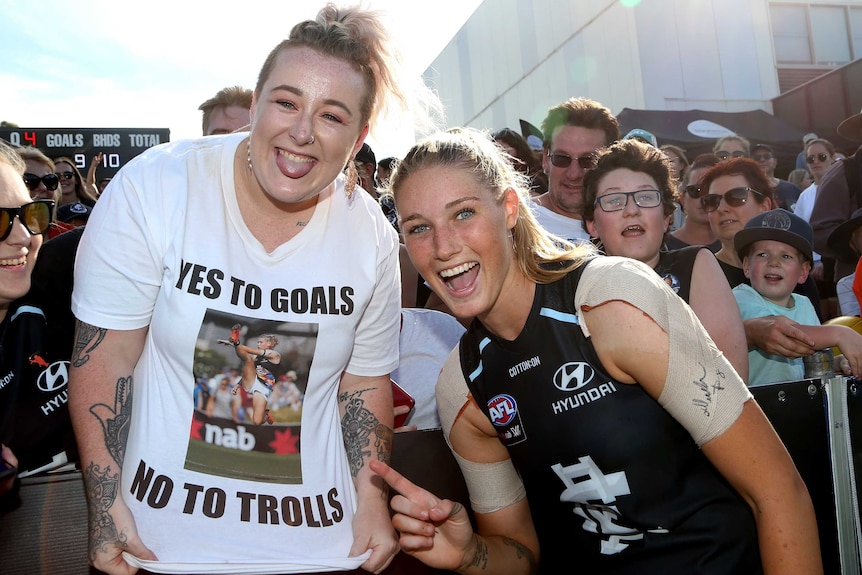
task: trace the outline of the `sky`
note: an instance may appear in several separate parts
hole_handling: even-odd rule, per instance
[[[84,0],[73,2],[53,0],[0,0],[0,119],[25,128],[169,128],[172,141],[201,135],[201,113],[197,107],[225,86],[240,85],[253,89],[258,72],[269,51],[287,35],[296,22],[314,17],[326,0],[252,0],[228,2],[221,0],[148,0],[136,3],[113,0]],[[405,0],[364,0],[363,5],[380,11],[397,41],[407,66],[419,76],[433,61],[483,0],[438,0],[432,5]],[[382,125],[370,141],[378,157],[404,154],[412,140],[395,120]]]

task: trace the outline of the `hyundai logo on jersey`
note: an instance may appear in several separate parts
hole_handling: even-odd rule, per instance
[[[58,361],[47,366],[39,375],[37,379],[37,388],[46,393],[53,393],[65,387],[68,382],[68,366],[69,362],[63,361]]]
[[[488,401],[488,409],[491,421],[494,426],[498,428],[498,435],[501,441],[505,445],[513,445],[526,440],[526,435],[519,415],[517,409],[517,404],[514,398],[507,394],[501,394],[494,397]]]
[[[595,375],[595,371],[590,364],[583,362],[569,362],[561,366],[554,375],[553,381],[556,388],[561,391],[568,392],[576,391],[589,383]]]

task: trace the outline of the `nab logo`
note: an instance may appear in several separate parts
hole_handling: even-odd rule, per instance
[[[554,386],[561,391],[568,392],[576,391],[590,382],[593,378],[595,374],[594,369],[588,363],[582,362],[570,362],[561,366],[556,372],[553,379]]]
[[[39,374],[37,381],[37,386],[41,391],[49,393],[55,392],[66,386],[68,382],[68,361],[59,361],[50,365]]]
[[[517,414],[517,406],[514,398],[506,394],[502,394],[494,397],[488,403],[488,407],[493,425],[500,427],[510,424],[515,418]]]

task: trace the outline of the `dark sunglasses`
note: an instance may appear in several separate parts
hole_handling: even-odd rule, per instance
[[[684,187],[684,192],[690,197],[694,199],[700,198],[704,191],[698,186],[694,185],[688,185]]]
[[[810,155],[806,157],[806,161],[809,165],[815,161],[815,158],[819,160],[820,162],[824,162],[830,157],[826,154],[824,153],[820,153],[815,156],[816,155]]]
[[[748,193],[750,192],[762,198],[766,196],[763,194],[749,187],[741,187],[731,189],[722,195],[716,194],[708,194],[700,198],[703,209],[707,212],[711,212],[717,210],[723,198],[728,206],[736,208],[746,204],[748,200]]]
[[[717,157],[721,160],[726,160],[731,157],[738,158],[744,157],[747,155],[741,151],[735,151],[731,153],[726,151],[719,151],[714,153]]]
[[[42,182],[48,191],[53,191],[57,189],[59,183],[59,179],[58,175],[53,173],[40,177],[31,173],[26,173],[22,175],[24,181],[29,190],[33,191],[37,189]]]
[[[547,155],[552,165],[559,168],[567,168],[571,165],[573,161],[576,161],[580,168],[584,170],[590,170],[595,168],[597,162],[597,158],[595,154],[586,155],[574,158],[565,154],[551,153],[549,149]]]
[[[62,181],[66,182],[72,180],[75,176],[74,172],[68,171],[64,171],[66,172],[56,173],[56,174],[60,179]]]
[[[772,153],[767,152],[765,153],[758,154],[754,154],[750,157],[755,161],[770,160],[774,157]]]
[[[16,215],[19,220],[31,235],[36,235],[43,234],[48,231],[51,223],[54,202],[50,200],[38,200],[16,208],[0,207],[0,241],[4,240],[10,235]]]

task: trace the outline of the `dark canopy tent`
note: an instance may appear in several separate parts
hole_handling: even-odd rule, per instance
[[[659,145],[672,144],[684,149],[690,161],[700,153],[711,152],[714,142],[728,131],[746,137],[752,144],[763,143],[771,146],[779,160],[776,176],[783,178],[794,168],[797,155],[802,149],[802,139],[806,132],[785,122],[762,110],[732,113],[695,110],[680,111],[636,110],[625,108],[617,115],[622,136],[636,128],[648,130],[656,136]]]

